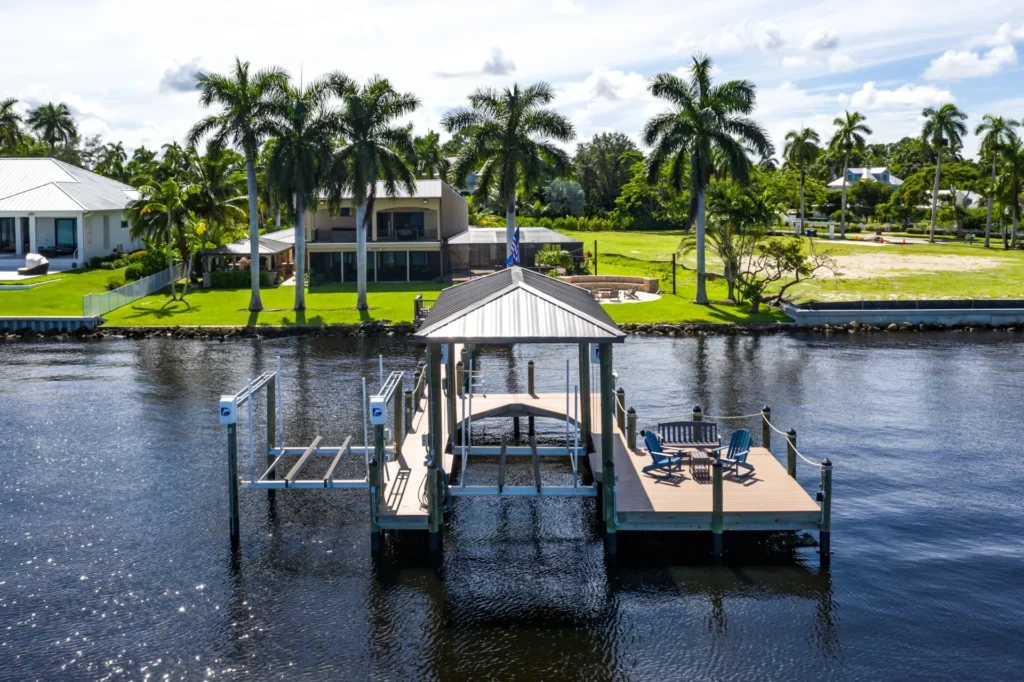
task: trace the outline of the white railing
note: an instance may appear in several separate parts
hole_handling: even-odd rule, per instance
[[[140,279],[108,292],[100,294],[87,294],[83,296],[83,317],[89,317],[100,316],[115,309],[156,292],[169,285],[171,281],[171,276],[166,269],[157,273]],[[184,263],[178,263],[173,266],[173,277],[176,282],[184,276]]]

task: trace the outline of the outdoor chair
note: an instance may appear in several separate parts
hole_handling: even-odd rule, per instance
[[[728,446],[721,446],[710,451],[721,463],[725,472],[731,472],[738,478],[745,478],[754,473],[754,466],[746,461],[750,450],[751,438],[749,430],[741,429],[733,433]],[[738,473],[740,468],[746,471],[742,474]]]
[[[640,300],[637,294],[639,288],[634,286],[634,287],[624,291],[623,292],[624,299],[629,300]]]
[[[654,477],[663,478],[670,477],[673,471],[681,471],[682,465],[682,457],[680,451],[666,451],[663,447],[659,438],[655,432],[648,430],[643,433],[645,448],[652,458],[653,463],[641,468],[643,472]],[[664,472],[661,476],[657,472]]]

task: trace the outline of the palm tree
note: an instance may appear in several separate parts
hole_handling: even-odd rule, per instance
[[[1015,120],[989,114],[984,114],[983,122],[976,127],[975,132],[976,136],[982,137],[981,149],[992,157],[992,171],[987,200],[987,216],[984,247],[989,249],[993,206],[996,182],[997,163],[1003,146],[1009,143],[1017,137],[1015,130],[1021,124]]]
[[[206,155],[201,155],[192,150],[189,156],[189,176],[197,189],[188,199],[188,208],[199,219],[203,221],[205,229],[201,233],[201,252],[211,240],[218,244],[222,242],[215,237],[224,234],[228,225],[245,218],[246,214],[243,206],[246,200],[246,181],[243,158],[234,151],[210,144],[207,148]]]
[[[13,149],[17,146],[22,137],[20,126],[22,119],[21,115],[16,112],[14,107],[18,100],[14,98],[0,100],[0,150],[7,148]]]
[[[1016,249],[1020,214],[1020,200],[1022,180],[1024,176],[1024,143],[1015,135],[1008,142],[1001,147],[1001,155],[1004,162],[1003,167],[1004,175],[1003,179],[1004,193],[1004,199],[1010,204],[1012,221],[1010,247]]]
[[[468,173],[476,171],[476,191],[486,198],[495,189],[506,210],[506,253],[511,254],[516,218],[516,191],[521,184],[526,192],[540,185],[548,168],[556,175],[566,175],[570,165],[569,155],[550,140],[566,143],[575,139],[575,129],[567,117],[544,107],[554,100],[554,91],[548,83],[540,82],[522,89],[516,84],[500,92],[490,88],[479,88],[469,96],[470,108],[461,107],[446,112],[442,120],[443,127],[451,134],[464,134],[465,140],[453,170],[453,179],[457,185],[464,186]]]
[[[349,193],[357,207],[357,310],[368,310],[366,283],[366,239],[371,227],[379,182],[388,196],[395,196],[401,189],[415,196],[415,174],[409,160],[414,158],[414,153],[411,125],[398,125],[396,120],[408,115],[421,105],[414,94],[397,92],[387,79],[375,75],[361,88],[343,74],[335,73],[327,77],[333,92],[342,101],[341,134],[343,140],[334,153],[326,183],[330,203],[333,208],[339,208],[344,197]]]
[[[121,141],[114,143],[107,143],[100,152],[100,158],[93,171],[120,181],[124,181],[126,174],[125,164],[127,161],[127,154]]]
[[[933,107],[927,107],[921,112],[926,120],[922,128],[922,141],[934,148],[937,160],[932,196],[932,201],[929,242],[934,243],[934,236],[938,207],[938,198],[943,148],[948,147],[955,151],[962,147],[962,136],[967,134],[968,130],[964,122],[968,116],[951,103],[944,103],[937,109]]]
[[[184,228],[191,215],[186,202],[198,189],[188,178],[179,177],[158,181],[152,179],[144,180],[137,188],[141,197],[129,206],[128,213],[132,238],[146,237],[156,243],[166,243],[172,302],[177,299],[173,274],[173,247],[176,239],[183,241]],[[183,251],[182,256],[188,260],[188,254]]]
[[[799,233],[803,233],[805,229],[805,178],[807,170],[814,162],[821,151],[819,147],[820,138],[816,131],[810,128],[804,128],[799,130],[792,130],[786,133],[783,155],[787,165],[800,171],[800,222]]]
[[[417,166],[417,172],[419,176],[428,179],[439,177],[443,180],[447,180],[450,168],[450,162],[442,151],[439,134],[429,129],[427,135],[414,138]]]
[[[229,141],[242,150],[245,157],[249,211],[251,294],[249,310],[255,312],[262,310],[260,294],[258,211],[255,160],[260,143],[274,130],[280,109],[280,96],[288,85],[288,74],[282,69],[274,67],[250,73],[250,64],[237,58],[233,70],[229,75],[200,72],[196,74],[197,87],[200,91],[200,102],[205,108],[215,104],[221,106],[221,112],[207,117],[195,124],[188,136],[188,144],[194,147],[206,134],[213,133],[213,142],[223,147]]]
[[[49,156],[54,156],[55,149],[58,142],[66,145],[76,138],[78,132],[76,124],[68,106],[63,103],[55,104],[51,102],[40,106],[30,112],[27,119],[28,124],[49,147]]]
[[[713,63],[707,55],[695,55],[689,70],[689,80],[684,80],[671,73],[662,73],[655,76],[649,88],[652,94],[671,103],[672,109],[655,116],[646,123],[643,133],[643,143],[652,148],[648,164],[648,182],[653,186],[658,180],[663,168],[668,164],[670,185],[680,192],[689,165],[690,188],[696,224],[697,278],[696,304],[707,304],[705,257],[705,194],[716,166],[726,169],[737,182],[748,182],[752,163],[747,153],[748,147],[761,157],[771,155],[773,148],[764,130],[748,116],[755,108],[756,86],[747,80],[736,80],[713,85],[711,75]]]
[[[326,171],[331,162],[333,137],[340,129],[339,113],[329,107],[332,91],[328,79],[314,81],[303,87],[288,87],[283,96],[282,116],[274,136],[274,142],[267,167],[267,185],[274,188],[273,195],[288,199],[295,216],[295,311],[305,310],[305,213],[308,206],[315,208],[319,206],[319,191],[323,185]]]
[[[865,145],[865,135],[869,135],[873,132],[865,123],[865,117],[859,112],[850,113],[847,109],[842,116],[836,117],[833,122],[836,129],[829,143],[829,148],[834,152],[843,154],[843,175],[841,205],[841,238],[845,239],[845,229],[847,198],[849,158],[850,152],[855,148],[859,150],[863,149]]]

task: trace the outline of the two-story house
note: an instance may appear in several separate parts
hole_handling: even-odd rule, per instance
[[[402,188],[395,197],[388,197],[382,183],[378,185],[370,231],[367,237],[367,282],[381,282],[431,281],[441,279],[450,269],[445,248],[446,239],[468,229],[468,202],[456,190],[441,180],[416,180],[416,194],[410,195]],[[311,275],[315,274],[326,281],[355,282],[357,278],[356,235],[356,220],[357,208],[349,197],[337,212],[331,210],[323,200],[317,210],[306,213],[306,244]]]
[[[846,183],[848,187],[853,184],[862,179],[868,179],[877,181],[890,187],[897,187],[903,184],[903,180],[893,175],[887,167],[871,167],[869,168],[848,168],[847,171]],[[830,189],[842,189],[843,183],[843,178],[837,178],[826,185]]]

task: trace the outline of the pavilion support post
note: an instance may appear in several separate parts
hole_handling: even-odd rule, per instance
[[[403,436],[408,434],[412,429],[413,419],[415,412],[414,399],[412,389],[406,389],[404,393],[405,407],[405,432]]]
[[[621,433],[625,433],[626,427],[626,422],[625,393],[623,388],[619,387],[616,391],[615,413],[617,425]]]
[[[237,423],[227,424],[228,448],[228,478],[229,523],[231,540],[237,542],[240,538],[238,482],[237,447]]]
[[[456,362],[454,350],[454,344],[448,344],[448,348],[446,368],[446,372],[448,388],[447,396],[447,431],[450,435],[455,433],[456,417],[456,411],[458,402],[456,378]]]
[[[392,397],[393,401],[393,434],[395,441],[394,447],[396,458],[402,456],[404,428],[404,420],[403,397],[404,393],[402,383],[399,383]]]
[[[466,373],[465,368],[466,366],[461,360],[456,363],[455,381],[456,391],[456,397],[461,398],[464,393],[465,379]],[[465,350],[463,350],[463,357],[465,354]]]
[[[439,489],[440,478],[438,468],[443,465],[443,450],[444,444],[442,440],[443,420],[442,410],[443,398],[441,386],[441,349],[437,343],[427,345],[428,360],[427,373],[427,387],[429,430],[429,445],[427,473],[427,492],[429,545],[432,552],[440,553],[442,549],[442,513]]]
[[[582,342],[579,346],[579,395],[581,430],[581,436],[585,447],[589,447],[588,443],[592,432],[591,423],[590,345]]]
[[[713,493],[712,502],[712,530],[713,552],[715,563],[720,562],[724,553],[723,530],[724,526],[723,517],[723,472],[721,460],[716,458],[712,464]]]
[[[469,366],[470,349],[469,349],[468,345],[464,345],[460,353],[460,362],[463,368],[463,372],[459,384],[459,397],[461,397],[466,391],[468,384],[467,378],[472,379],[467,375],[466,370]]]
[[[266,434],[267,444],[267,478],[272,479],[276,478],[275,470],[269,468],[273,457],[269,450],[275,447],[276,439],[276,377],[270,379],[266,386],[267,390],[266,397],[267,430]],[[272,489],[268,489],[268,500],[275,500],[275,491]]]
[[[830,561],[831,552],[830,545],[831,515],[832,485],[832,463],[826,458],[821,462],[822,514],[819,533],[819,544],[820,564],[827,565]]]
[[[771,446],[771,420],[772,412],[770,407],[766,405],[762,409],[762,447],[770,450]]]
[[[791,428],[787,433],[787,472],[792,478],[796,479],[796,451],[797,434],[796,430]]]
[[[371,509],[370,522],[371,539],[370,544],[372,554],[380,551],[382,544],[382,532],[377,520],[380,507],[379,503],[384,495],[383,479],[384,459],[384,425],[374,425],[374,452],[369,464],[369,481],[371,493],[370,498]]]
[[[693,408],[692,413],[692,421],[699,422],[703,421],[703,412],[701,406],[698,405]]]
[[[613,391],[613,378],[612,345],[607,343],[600,346],[601,429],[602,459],[603,512],[605,548],[607,553],[614,555],[617,551],[616,493],[616,481],[614,455],[613,413],[611,408],[615,399]]]

